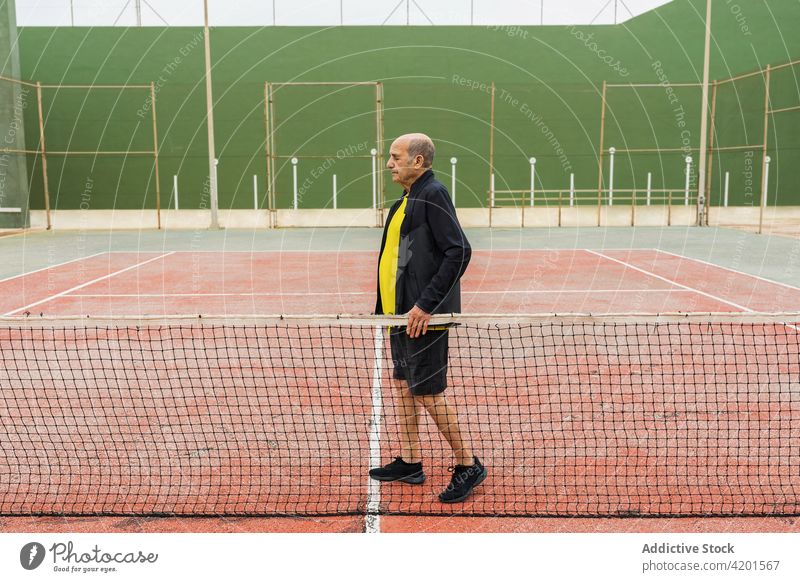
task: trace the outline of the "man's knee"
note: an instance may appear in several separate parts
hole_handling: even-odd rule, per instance
[[[444,394],[437,394],[433,395],[421,395],[415,396],[415,400],[421,404],[427,409],[434,409],[442,405],[446,402]]]

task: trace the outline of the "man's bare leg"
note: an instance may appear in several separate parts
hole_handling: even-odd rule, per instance
[[[422,461],[419,436],[419,426],[418,405],[415,399],[409,391],[407,381],[393,379],[392,383],[398,397],[397,402],[400,431],[401,451],[400,453],[403,460],[408,463],[417,463]]]
[[[422,396],[415,397],[424,407],[432,418],[450,445],[459,465],[469,466],[473,464],[473,454],[470,448],[465,442],[458,422],[456,410],[448,403],[444,394],[440,393],[436,395]]]

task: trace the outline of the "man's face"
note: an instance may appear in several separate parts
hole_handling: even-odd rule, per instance
[[[422,156],[418,156],[414,159],[409,159],[408,150],[408,142],[405,140],[396,140],[391,144],[389,159],[387,163],[387,168],[391,171],[392,181],[407,188],[425,171]]]

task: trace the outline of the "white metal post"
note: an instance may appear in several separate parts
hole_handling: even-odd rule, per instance
[[[332,187],[333,205],[333,209],[337,209],[337,178],[336,174],[333,174],[332,181]]]
[[[452,156],[450,160],[451,166],[451,197],[454,207],[456,203],[456,172],[457,158]]]
[[[685,187],[685,206],[689,206],[689,195],[691,170],[692,162],[692,157],[688,155],[685,159],[686,163],[686,167],[685,172],[686,176]]]
[[[495,177],[494,173],[491,174],[490,185],[490,207],[493,208],[495,207]]]
[[[725,176],[724,195],[724,201],[723,203],[724,207],[728,207],[729,203],[729,190],[730,172],[726,172]]]
[[[575,187],[575,174],[571,172],[570,177],[570,207],[574,207]]]
[[[179,200],[178,183],[178,179],[177,175],[173,175],[173,187],[175,203],[175,210],[179,210]]]
[[[297,170],[298,158],[294,157],[291,160],[293,171],[293,209],[298,210],[298,185]]]
[[[370,153],[372,158],[372,206],[373,210],[377,210],[377,149],[373,148]]]
[[[616,149],[612,147],[609,150],[609,179],[608,196],[609,206],[613,206],[613,199],[614,177],[614,162]]]
[[[771,157],[766,155],[765,161],[764,184],[764,195],[762,199],[762,204],[765,209],[768,205],[768,198],[769,176],[769,169],[771,161]]]
[[[529,161],[531,168],[530,198],[530,206],[533,207],[534,205],[535,180],[536,174],[536,168],[535,170],[536,162],[536,157],[530,157]]]
[[[258,180],[257,175],[253,174],[253,194],[254,206],[254,210],[258,210]]]
[[[647,197],[646,202],[647,206],[651,206],[652,181],[652,173],[648,171],[647,180]]]

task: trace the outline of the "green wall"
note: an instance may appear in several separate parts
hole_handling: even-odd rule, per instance
[[[20,154],[0,152],[0,208],[20,208],[22,212],[0,212],[0,228],[16,228],[28,226],[28,178],[25,156]],[[7,81],[0,81],[0,132],[2,136],[1,148],[15,150],[25,150],[24,113],[30,103],[36,103],[30,89]],[[9,78],[20,79],[20,72],[14,0],[0,0],[0,75]]]
[[[697,83],[702,77],[704,0],[677,0],[620,26],[534,27],[481,27],[213,28],[212,39],[216,140],[221,208],[253,207],[253,173],[258,175],[261,198],[264,190],[264,82],[382,80],[385,87],[385,152],[393,136],[414,130],[429,133],[437,144],[436,172],[449,185],[450,156],[458,157],[458,206],[485,206],[488,186],[490,84],[496,83],[495,171],[497,189],[526,189],[530,181],[529,156],[537,157],[538,188],[568,188],[570,173],[575,172],[577,188],[596,189],[602,83]],[[22,77],[49,83],[156,83],[162,204],[167,207],[174,173],[179,176],[181,209],[208,205],[202,30],[192,28],[31,28],[21,31]],[[330,156],[301,162],[298,175],[302,190],[301,207],[327,207],[330,203],[332,174],[338,174],[340,207],[365,207],[371,203],[369,158],[356,158],[375,146],[375,104],[372,89],[360,87],[341,90],[282,88],[275,95],[278,153]],[[151,150],[152,126],[146,91],[88,91],[47,90],[44,101],[48,150]],[[715,2],[712,78],[722,78],[800,55],[800,4],[754,0],[735,8],[733,2]],[[700,93],[698,89],[609,89],[605,146],[630,149],[698,147],[699,141]],[[47,158],[54,208],[154,208],[155,194],[152,158],[145,156]],[[771,131],[771,204],[800,204],[796,175],[800,142],[798,115],[784,114]],[[721,145],[741,145],[744,131],[752,144],[763,131],[763,86],[743,85],[720,96],[718,138]],[[683,189],[683,153],[617,155],[615,188],[644,188],[647,172],[653,172],[653,187]],[[745,180],[760,181],[760,152],[747,158],[741,153],[717,155],[712,203],[720,201],[721,170],[731,171],[731,204],[748,203]],[[790,69],[772,88],[783,103],[800,102],[800,90]],[[279,207],[291,205],[291,166],[285,157],[278,162]],[[43,207],[40,169],[32,158],[31,208]],[[36,143],[35,110],[26,110],[28,143]],[[388,184],[387,199],[398,193]]]

